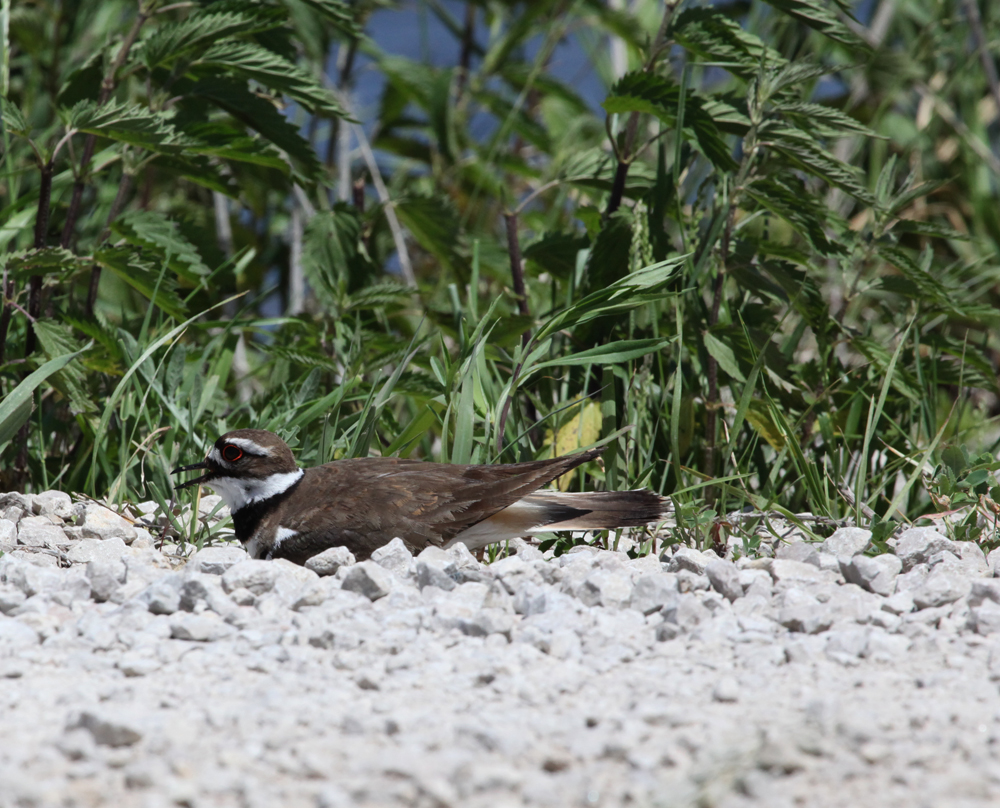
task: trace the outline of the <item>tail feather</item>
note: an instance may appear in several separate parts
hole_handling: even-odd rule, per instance
[[[458,534],[449,542],[448,546],[460,542],[475,550],[492,543],[544,532],[564,530],[610,529],[643,525],[663,521],[670,509],[669,501],[653,492],[645,489],[619,492],[580,492],[536,491],[495,514]]]
[[[530,532],[543,532],[560,530],[607,529],[644,525],[664,520],[669,508],[669,501],[649,490],[641,489],[632,491],[567,493],[557,492],[539,492],[526,498],[526,502],[539,505],[548,510],[551,520],[535,528]],[[579,512],[566,518],[559,511],[566,508],[574,509]]]

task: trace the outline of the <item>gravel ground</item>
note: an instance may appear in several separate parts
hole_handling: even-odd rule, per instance
[[[75,504],[63,493],[0,496],[0,798],[0,806],[622,806],[980,806],[1000,804],[1000,580],[993,576],[998,558],[922,527],[901,534],[892,555],[864,556],[870,533],[853,527],[840,530],[820,545],[783,544],[775,557],[733,562],[685,548],[658,559],[582,548],[554,560],[519,542],[514,556],[483,566],[466,551],[426,550],[414,559],[398,540],[359,565],[343,551],[324,554],[311,568],[248,559],[239,547],[215,545],[188,557],[156,550],[147,531],[96,504]]]

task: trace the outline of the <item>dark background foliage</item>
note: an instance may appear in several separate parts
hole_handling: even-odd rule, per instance
[[[990,3],[788,0],[723,3],[573,0],[390,3],[313,0],[195,2],[38,0],[4,5],[2,247],[4,304],[0,324],[0,488],[72,490],[121,499],[170,499],[169,468],[199,457],[218,433],[244,425],[273,429],[291,441],[304,465],[373,451],[463,462],[516,461],[604,442],[604,459],[562,485],[648,486],[674,496],[683,537],[703,542],[769,513],[803,513],[811,531],[841,520],[889,527],[937,511],[966,508],[955,532],[991,544],[1000,495],[992,476],[997,439],[998,158],[997,10]]]

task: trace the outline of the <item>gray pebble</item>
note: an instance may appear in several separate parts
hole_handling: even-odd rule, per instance
[[[305,566],[320,576],[331,576],[336,574],[340,568],[353,566],[356,562],[355,556],[345,547],[339,546],[329,548],[307,560]]]
[[[775,557],[781,559],[798,561],[804,563],[812,564],[813,566],[820,567],[820,554],[815,544],[802,541],[797,541],[787,544],[782,544],[775,553]]]
[[[138,535],[133,525],[128,521],[113,511],[95,503],[87,503],[82,509],[77,519],[77,527],[81,529],[82,538],[92,538],[101,539],[118,538],[123,540],[126,544],[130,544]]]
[[[89,732],[98,745],[113,747],[124,747],[133,745],[142,740],[143,734],[139,726],[133,719],[122,712],[105,709],[83,711],[76,720],[71,722],[67,729],[81,728]]]
[[[366,597],[371,601],[375,601],[389,594],[392,588],[392,580],[390,574],[375,562],[365,561],[351,567],[342,583],[343,590],[360,594]]]
[[[675,574],[645,574],[635,580],[630,596],[629,607],[642,613],[648,615],[658,611],[668,604],[675,604],[678,597],[677,579]]]
[[[714,589],[729,600],[733,601],[743,596],[744,592],[740,580],[740,572],[734,563],[721,559],[716,559],[709,562],[705,567],[705,571]]]
[[[971,581],[962,574],[961,570],[946,564],[940,564],[932,569],[922,584],[912,591],[914,601],[918,609],[923,609],[945,605],[965,597],[971,591]]]
[[[188,562],[187,567],[193,571],[207,574],[222,575],[233,566],[244,561],[249,560],[246,551],[241,545],[235,544],[205,547],[194,554]]]
[[[932,528],[909,528],[899,535],[896,548],[896,554],[902,562],[904,572],[908,572],[916,565],[927,562],[933,555],[944,550],[952,550],[953,542]]]
[[[886,597],[894,593],[897,578],[902,568],[902,562],[897,556],[890,554],[885,554],[873,557],[861,555],[855,555],[846,564],[842,564],[842,569],[844,576],[847,581],[861,586],[867,590]]]
[[[871,531],[855,527],[838,528],[832,535],[823,541],[821,546],[822,552],[839,559],[845,557],[849,558],[864,552],[870,543],[872,535]]]

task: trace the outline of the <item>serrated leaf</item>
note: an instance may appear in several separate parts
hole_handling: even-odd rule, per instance
[[[0,256],[0,266],[5,266],[9,278],[19,280],[38,275],[47,276],[55,275],[58,279],[63,279],[85,267],[86,261],[66,249],[57,247],[23,250]]]
[[[361,220],[355,208],[339,203],[332,210],[315,214],[305,229],[303,241],[303,271],[317,297],[326,309],[339,312],[343,307],[349,286],[352,263],[356,261],[359,253],[358,247],[361,231]]]
[[[758,72],[762,59],[768,65],[780,65],[786,62],[781,54],[767,46],[761,39],[746,30],[717,8],[685,8],[675,19],[671,27],[672,36],[682,46],[710,61],[733,63],[729,69],[738,75],[748,77]]]
[[[440,261],[448,272],[464,274],[466,262],[459,250],[462,238],[461,227],[457,213],[444,197],[418,196],[414,195],[402,199],[396,202],[395,209],[400,220],[410,232],[421,247]]]
[[[668,125],[675,125],[680,102],[680,87],[664,76],[637,70],[626,74],[616,83],[603,103],[605,110],[610,114],[637,112],[652,114]],[[734,170],[737,165],[711,117],[703,108],[701,99],[694,91],[685,94],[683,129],[692,131],[694,141],[698,147],[712,163],[722,170]]]
[[[759,138],[781,154],[798,168],[814,176],[820,177],[830,184],[840,188],[867,205],[875,205],[874,197],[859,181],[856,170],[831,155],[807,133],[784,122],[774,121],[766,121],[759,127]]]
[[[86,386],[86,374],[84,368],[78,364],[65,366],[51,377],[51,384],[68,400],[71,412],[75,415],[96,411],[96,406],[89,396]],[[69,354],[82,352],[83,349],[67,325],[49,320],[40,319],[31,324],[43,352],[50,360]]]
[[[941,281],[934,272],[927,271],[914,261],[904,250],[886,245],[881,245],[878,250],[879,255],[894,265],[903,276],[907,280],[917,289],[922,300],[936,305],[961,317],[963,312],[956,306],[954,298],[950,291]]]
[[[325,19],[351,38],[359,36],[361,32],[356,22],[350,6],[342,0],[299,0],[304,4],[314,9]]]
[[[347,309],[356,311],[380,308],[390,305],[396,305],[405,304],[412,296],[413,290],[405,286],[392,282],[387,282],[364,287],[350,295],[347,304]]]
[[[828,238],[825,229],[827,209],[817,203],[814,197],[808,193],[800,179],[786,172],[773,172],[769,175],[761,176],[746,186],[745,193],[759,205],[786,220],[820,252],[825,255],[832,255],[842,253],[846,250],[843,245]]]
[[[96,251],[94,258],[101,266],[111,271],[142,295],[175,319],[184,319],[185,305],[175,292],[175,284],[171,273],[164,267],[157,267],[141,259],[132,248],[109,247]]]
[[[928,221],[909,219],[896,221],[891,230],[897,233],[906,233],[944,239],[963,241],[969,241],[970,237],[966,234],[962,233],[947,225]]]
[[[245,78],[257,81],[266,86],[283,92],[300,103],[311,112],[338,117],[348,117],[331,92],[322,87],[311,75],[279,55],[254,42],[222,42],[213,46],[202,56],[194,62],[192,66],[213,67],[231,71]]]
[[[558,172],[569,183],[606,192],[611,190],[618,163],[612,155],[599,146],[588,149],[572,150]],[[641,162],[635,162],[630,166],[625,188],[625,195],[634,198],[646,196],[655,185],[656,174],[654,169]]]
[[[173,173],[195,184],[231,197],[236,198],[239,193],[239,189],[228,174],[223,173],[221,164],[217,161],[212,161],[203,155],[183,154],[157,154],[150,163],[168,173]]]
[[[154,151],[168,153],[180,153],[185,145],[186,139],[179,135],[163,114],[154,112],[137,104],[109,102],[102,107],[90,99],[76,104],[67,114],[67,127],[85,133],[98,135]]]
[[[287,174],[289,170],[289,165],[272,145],[261,138],[248,136],[243,132],[231,126],[217,122],[189,126],[183,130],[192,142],[187,147],[188,152],[210,157],[264,166],[276,169]]]
[[[522,254],[525,259],[534,263],[542,271],[548,272],[558,278],[563,279],[570,278],[576,269],[579,252],[590,247],[590,241],[586,235],[575,233],[551,233],[545,235],[525,248]]]
[[[269,100],[249,91],[245,84],[228,78],[214,77],[190,83],[188,91],[191,95],[212,101],[238,120],[257,132],[287,154],[305,177],[315,181],[321,176],[322,168],[311,145],[300,135],[298,130]]]
[[[20,109],[12,102],[5,98],[0,98],[0,119],[3,123],[4,129],[11,133],[27,137],[30,135],[31,128]]]
[[[858,134],[874,139],[885,139],[860,122],[838,109],[818,104],[802,102],[798,103],[779,103],[774,106],[774,111],[789,116],[801,126],[827,136],[842,136],[848,133]]]
[[[605,287],[628,274],[630,267],[630,253],[632,238],[633,218],[630,210],[620,209],[607,218],[598,235],[588,257],[583,284],[586,291]]]
[[[168,65],[183,56],[199,49],[203,49],[226,38],[260,32],[280,25],[283,17],[280,10],[270,7],[271,13],[267,15],[249,15],[238,12],[216,13],[195,13],[181,21],[162,25],[150,36],[141,42],[137,49],[137,55],[150,70],[161,65]],[[261,3],[261,8],[269,8]]]
[[[872,50],[865,42],[832,13],[827,2],[820,0],[764,0],[770,5],[777,9],[781,10],[831,39],[856,50],[867,51]]]
[[[154,252],[168,262],[172,270],[194,282],[199,281],[199,276],[205,276],[210,272],[195,247],[182,235],[176,224],[157,212],[140,210],[127,212],[119,216],[112,224],[112,229],[127,242]]]

